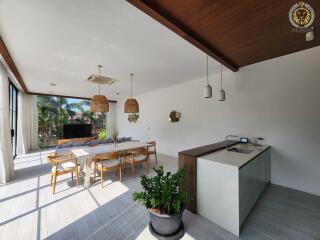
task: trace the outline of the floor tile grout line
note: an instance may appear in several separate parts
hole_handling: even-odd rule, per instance
[[[40,185],[40,176],[38,176],[37,187],[37,195],[36,206],[38,218],[37,219],[37,240],[40,240],[41,236],[41,228],[40,230],[41,222],[41,208],[39,208],[40,197],[40,193],[39,189]]]
[[[132,207],[137,204],[135,203],[133,203],[130,205],[122,211],[119,214],[119,215],[114,216],[110,221],[100,227],[86,238],[85,239],[87,240],[92,238],[96,234],[104,228],[110,224],[116,219],[122,215],[126,212]]]

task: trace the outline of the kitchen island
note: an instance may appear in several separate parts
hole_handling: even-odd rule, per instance
[[[193,200],[187,207],[190,211],[200,215],[217,224],[237,236],[240,234],[240,228],[243,223],[270,179],[271,160],[270,147],[263,145],[241,144],[235,141],[228,141],[229,148],[226,151],[226,141],[222,142],[184,151],[179,153],[179,168],[183,168],[187,169],[185,186],[191,195]]]
[[[197,161],[197,206],[198,214],[217,224],[237,236],[240,236],[240,228],[243,223],[264,189],[266,185],[270,180],[270,171],[271,167],[270,156],[270,147],[263,145],[259,146],[243,144],[239,144],[229,148],[229,150],[223,149],[200,157]]]

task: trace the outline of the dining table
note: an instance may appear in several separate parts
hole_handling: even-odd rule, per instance
[[[84,177],[84,186],[85,188],[89,188],[91,184],[91,177],[93,170],[92,164],[92,160],[97,154],[113,152],[124,152],[126,151],[144,147],[149,147],[153,145],[145,142],[135,141],[131,141],[129,142],[125,142],[114,144],[102,144],[94,146],[83,146],[75,148],[71,150],[72,153],[77,159],[78,164],[80,164],[80,170],[79,172],[82,177]]]

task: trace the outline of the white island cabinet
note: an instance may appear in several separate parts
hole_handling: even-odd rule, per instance
[[[251,153],[243,153],[227,151],[225,149],[209,154],[202,156],[197,159],[197,204],[198,214],[213,222],[237,236],[240,236],[240,228],[243,223],[264,189],[266,185],[270,180],[271,162],[270,146],[265,146],[241,145],[240,144],[230,148],[238,148],[251,150]]]

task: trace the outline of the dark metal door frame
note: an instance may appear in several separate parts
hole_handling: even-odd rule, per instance
[[[19,90],[10,79],[8,79],[9,83],[9,90],[8,88],[9,94],[9,105],[10,123],[11,140],[13,152],[13,158],[15,158],[17,154],[16,155],[17,143],[17,132],[18,112],[18,98]],[[14,102],[15,104],[15,110],[14,112],[13,104]],[[15,102],[14,100],[13,97],[15,97]],[[15,93],[15,96],[14,95],[13,93]],[[15,118],[15,122],[14,120]]]

